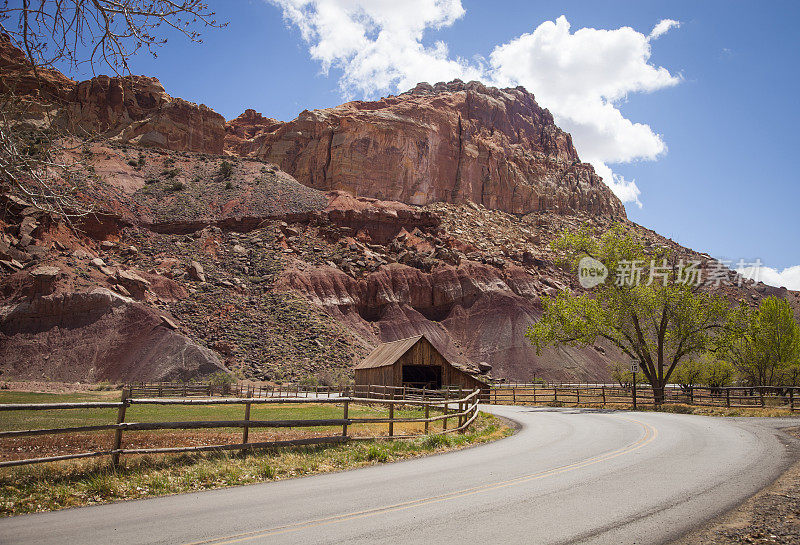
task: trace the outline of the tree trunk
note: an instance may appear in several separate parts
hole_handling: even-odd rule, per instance
[[[656,407],[660,407],[664,402],[665,398],[665,394],[664,390],[665,390],[664,384],[657,384],[652,386],[653,390],[654,399],[654,403]]]

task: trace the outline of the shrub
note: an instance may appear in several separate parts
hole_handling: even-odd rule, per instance
[[[367,460],[372,461],[383,462],[387,462],[389,459],[389,454],[385,449],[378,445],[373,444],[369,446],[366,456]]]
[[[220,164],[219,173],[222,179],[226,180],[230,179],[233,173],[233,167],[231,163],[225,160]]]
[[[224,395],[230,391],[230,386],[235,383],[235,379],[230,375],[226,373],[222,372],[218,372],[213,374],[208,377],[208,383],[211,387],[216,388],[221,388]]]
[[[228,181],[225,186],[227,190],[233,189],[233,187],[234,187],[232,182]]]
[[[316,377],[310,376],[306,376],[299,381],[300,386],[311,387],[315,387],[319,385],[319,382]]]
[[[175,178],[182,171],[178,168],[174,168],[170,169],[166,169],[162,170],[161,174],[169,179]]]
[[[180,191],[184,189],[184,184],[180,181],[176,181],[168,188],[172,191]]]
[[[444,446],[445,447],[450,445],[451,441],[450,436],[444,435],[432,435],[423,439],[422,446],[425,448],[431,450]]]

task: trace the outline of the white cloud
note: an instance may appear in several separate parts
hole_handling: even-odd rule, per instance
[[[649,39],[654,40],[666,33],[671,29],[680,27],[681,22],[671,19],[663,19],[657,23],[649,35]]]
[[[764,282],[766,284],[778,287],[785,287],[792,290],[800,290],[800,265],[788,267],[780,271],[774,268],[762,266],[758,267],[748,266],[750,267],[738,267],[736,270],[746,278]]]
[[[552,111],[558,124],[570,133],[583,160],[590,162],[623,202],[638,202],[640,192],[634,181],[627,181],[613,174],[607,164],[644,159],[653,160],[666,151],[666,144],[648,125],[634,122],[624,117],[616,104],[632,92],[650,92],[677,84],[681,80],[662,67],[656,67],[649,62],[651,52],[649,38],[629,27],[612,30],[585,28],[572,32],[568,21],[562,16],[555,21],[544,22],[533,31],[495,48],[490,57],[490,68],[493,80],[501,85],[521,84],[534,93],[538,102]]]
[[[622,202],[635,204],[641,209],[642,204],[639,198],[641,192],[635,182],[635,180],[627,180],[622,176],[615,173],[603,162],[594,162],[593,165],[597,174],[601,176],[606,184]]]
[[[420,81],[439,81],[457,78],[479,79],[482,75],[482,68],[462,59],[452,59],[446,44],[440,41],[426,47],[421,43],[425,30],[450,26],[465,13],[460,0],[353,0],[269,0],[282,8],[285,19],[299,28],[303,37],[309,44],[311,57],[320,62],[325,73],[332,67],[341,69],[343,73],[340,82],[342,93],[350,99],[358,93],[369,96],[391,89],[407,90]]]
[[[650,41],[678,25],[677,21],[663,19],[648,36],[628,27],[611,30],[584,28],[572,32],[565,16],[542,23],[532,31],[496,47],[485,62],[452,57],[445,42],[423,45],[424,32],[450,26],[465,14],[460,0],[270,0],[282,8],[285,19],[299,28],[313,58],[318,60],[326,73],[333,67],[343,71],[339,83],[343,94],[349,98],[356,96],[372,97],[384,91],[405,91],[421,81],[433,83],[458,78],[467,81],[475,79],[497,86],[523,85],[536,96],[537,102],[551,111],[559,125],[570,133],[582,159],[593,164],[606,183],[624,201],[640,204],[637,184],[613,173],[608,164],[654,159],[666,152],[666,143],[648,125],[631,121],[623,115],[618,106],[631,93],[655,91],[678,84],[681,78],[650,62],[651,50]]]

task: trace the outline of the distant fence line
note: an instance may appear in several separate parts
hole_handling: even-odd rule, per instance
[[[489,404],[550,404],[555,403],[581,405],[583,404],[607,406],[632,405],[634,401],[633,388],[617,386],[548,386],[537,384],[506,384],[492,386],[489,396]],[[795,401],[800,393],[800,387],[721,387],[717,388],[701,387],[665,387],[664,404],[683,404],[695,406],[734,408],[785,408],[791,411],[796,411]],[[636,405],[656,405],[652,387],[637,385],[636,392]]]
[[[469,391],[461,386],[444,386],[438,389],[421,388],[409,386],[362,385],[340,387],[293,385],[263,385],[242,383],[229,385],[212,385],[181,383],[134,383],[126,386],[132,398],[149,397],[194,397],[229,396],[255,398],[272,398],[291,397],[314,398],[329,398],[350,396],[383,399],[454,399]],[[488,390],[481,393],[483,402],[488,400]]]
[[[417,399],[422,400],[461,398],[465,390],[458,386],[446,386],[437,390],[407,386],[359,385],[339,388],[326,386],[236,384],[227,387],[171,383],[143,383],[129,386],[132,397],[180,397],[225,395],[254,398],[302,397],[307,398],[333,398],[351,396],[379,399]],[[545,384],[537,383],[494,383],[479,392],[479,400],[484,403],[495,404],[598,404],[604,406],[624,406],[633,404],[633,389],[629,386],[596,383],[588,384]],[[664,392],[664,403],[733,408],[748,408],[769,407],[796,410],[795,398],[800,397],[800,387],[766,386],[755,387],[745,386],[715,387],[682,386],[668,383]],[[644,384],[638,384],[636,390],[636,404],[646,406],[655,404],[652,388]]]
[[[130,389],[124,388],[120,402],[0,404],[0,411],[55,411],[67,409],[117,408],[117,423],[42,429],[0,431],[0,438],[8,438],[114,430],[112,446],[106,450],[0,462],[0,467],[6,467],[102,456],[110,456],[115,467],[123,454],[154,454],[233,450],[245,452],[258,448],[271,448],[288,446],[343,443],[351,440],[410,439],[420,435],[394,435],[394,425],[398,423],[424,423],[424,430],[428,435],[430,423],[442,420],[443,429],[433,435],[465,431],[477,419],[479,390],[468,392],[462,397],[449,397],[448,393],[423,399],[381,397],[377,398],[351,396],[321,397],[312,400],[307,397],[284,397],[280,395],[259,397],[199,398],[132,398]],[[216,428],[242,428],[242,442],[234,444],[194,446],[180,446],[164,448],[122,448],[123,431],[211,429]],[[243,420],[186,421],[176,422],[125,422],[126,410],[131,405],[195,406],[208,405],[244,405]],[[310,403],[342,405],[342,418],[330,419],[277,420],[254,420],[250,418],[251,405]],[[320,426],[342,426],[341,435],[268,442],[248,442],[249,430],[253,428],[308,428]],[[387,405],[389,414],[387,418],[370,417],[354,418],[349,416],[350,404]],[[388,424],[388,436],[356,437],[349,435],[348,428],[356,424],[377,424]],[[415,406],[424,408],[424,418],[395,417],[395,406]],[[448,430],[448,420],[456,420],[456,426]],[[432,416],[431,409],[442,413]]]

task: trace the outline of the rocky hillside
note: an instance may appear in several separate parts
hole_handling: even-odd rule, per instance
[[[86,142],[65,153],[80,171],[71,181],[74,196],[92,210],[76,220],[77,232],[62,219],[34,208],[21,194],[0,194],[0,379],[85,381],[186,379],[224,370],[253,380],[296,381],[312,376],[323,382],[347,381],[353,365],[378,343],[425,332],[451,359],[475,370],[482,361],[492,366],[492,375],[511,379],[602,380],[620,355],[604,343],[581,350],[553,350],[537,356],[522,334],[541,313],[541,297],[577,287],[576,279],[560,268],[549,243],[562,232],[588,223],[599,234],[616,222],[640,233],[651,246],[668,245],[687,258],[709,259],[624,219],[624,208],[587,164],[580,163],[570,139],[524,89],[495,90],[476,83],[424,84],[401,96],[302,113],[295,122],[283,123],[250,110],[224,127],[218,113],[169,96],[152,78],[97,78],[80,84],[49,70],[37,81],[19,53],[0,46],[0,90],[14,89],[28,104],[25,123],[45,120],[81,139],[89,131],[105,135],[101,142]],[[798,294],[764,286],[727,287],[728,298],[754,304],[773,292],[800,306]]]
[[[420,205],[436,202],[463,203],[474,202],[492,209],[524,214],[535,211],[576,212],[625,217],[624,208],[589,164],[581,163],[569,134],[556,127],[549,111],[540,107],[524,88],[496,89],[476,82],[464,83],[458,80],[433,86],[422,83],[407,93],[373,102],[354,101],[334,108],[302,112],[297,119],[283,124],[250,110],[227,124],[226,147],[241,156],[256,157],[273,162],[304,184],[323,190],[346,190],[353,194]]]

